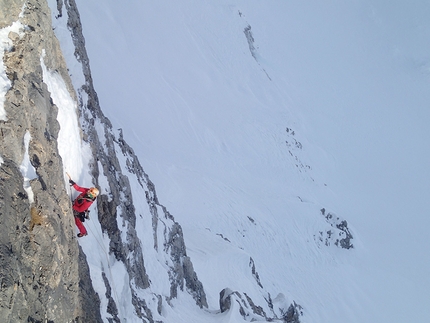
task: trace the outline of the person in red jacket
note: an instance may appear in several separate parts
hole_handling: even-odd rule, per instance
[[[85,219],[89,219],[88,212],[89,214],[89,208],[95,200],[99,194],[99,190],[94,187],[88,188],[84,188],[79,186],[71,179],[69,179],[69,183],[73,186],[73,188],[81,193],[74,201],[72,206],[75,219],[75,223],[80,231],[77,235],[78,237],[82,237],[87,235],[87,231],[83,223]]]

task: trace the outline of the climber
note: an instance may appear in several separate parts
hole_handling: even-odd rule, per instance
[[[88,212],[89,214],[89,208],[95,200],[99,193],[98,189],[94,187],[89,188],[84,188],[79,186],[72,180],[68,174],[69,178],[69,182],[73,188],[81,193],[74,201],[72,206],[75,219],[75,223],[80,231],[77,235],[78,237],[82,237],[87,235],[87,231],[83,223],[85,219],[89,219]]]

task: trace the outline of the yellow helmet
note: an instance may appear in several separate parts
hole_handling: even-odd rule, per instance
[[[88,190],[88,194],[92,195],[93,197],[97,197],[99,195],[99,191],[96,187],[92,187]]]

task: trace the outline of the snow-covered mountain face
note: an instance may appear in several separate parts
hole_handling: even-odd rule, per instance
[[[426,208],[429,190],[428,151],[429,92],[429,5],[421,2],[383,1],[330,2],[264,1],[141,1],[127,4],[78,1],[96,88],[105,113],[124,133],[156,185],[159,197],[182,225],[189,254],[205,287],[210,307],[214,308],[218,300],[214,296],[224,287],[243,290],[250,286],[246,273],[248,258],[252,256],[264,288],[273,295],[280,292],[302,305],[307,322],[425,321],[430,315],[427,309],[430,261],[425,237],[430,223]],[[335,238],[339,233],[323,215],[322,209],[348,221],[354,250],[337,249]]]
[[[12,132],[22,149],[10,147],[0,153],[1,173],[22,163],[21,174],[12,182],[17,191],[28,189],[18,202],[23,223],[19,237],[27,238],[28,212],[43,194],[62,194],[63,216],[34,227],[41,242],[60,234],[62,242],[38,251],[42,256],[57,248],[61,259],[73,260],[51,268],[47,261],[37,281],[42,287],[45,275],[73,280],[79,271],[79,289],[69,288],[62,294],[60,313],[56,312],[57,298],[48,296],[35,304],[29,320],[64,320],[68,302],[74,310],[69,322],[220,322],[267,321],[290,322],[377,322],[426,321],[430,316],[427,306],[430,264],[424,238],[429,222],[423,211],[428,191],[427,152],[428,90],[428,4],[359,3],[297,3],[282,1],[209,1],[161,2],[135,1],[131,3],[78,1],[79,14],[74,1],[50,1],[52,25],[59,40],[76,94],[70,88],[70,81],[42,41],[32,55],[40,92],[47,97],[40,111],[51,116],[56,142],[50,144],[57,167],[46,173],[50,163],[23,155],[13,164],[9,151],[34,152],[43,133],[33,130]],[[81,186],[99,186],[101,193],[86,225],[90,235],[79,239],[79,261],[76,267],[78,250],[66,198],[67,178],[61,171],[68,172]],[[13,46],[47,27],[29,28],[26,16],[36,12],[45,20],[48,16],[36,0],[25,4],[15,0],[15,25],[1,29],[0,37],[8,58],[17,56]],[[6,63],[1,83],[6,100],[23,76],[11,73],[12,67]],[[28,293],[14,293],[10,282],[11,299],[1,296],[2,313],[12,313],[18,296],[32,303]],[[1,125],[18,121],[8,101],[0,112]],[[65,182],[64,190],[36,186],[48,177],[55,183]],[[9,257],[26,264],[28,254],[8,253]],[[0,188],[5,193],[11,185],[9,177]],[[29,268],[37,272],[38,264],[33,256]],[[57,124],[44,105],[57,112]],[[55,295],[56,290],[49,281],[45,290]],[[15,277],[16,286],[23,286],[21,277]],[[39,124],[33,116],[28,124]]]

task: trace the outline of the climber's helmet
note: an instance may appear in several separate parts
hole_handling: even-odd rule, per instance
[[[92,198],[96,198],[99,194],[99,190],[97,188],[93,187],[91,187],[88,191],[87,193],[89,197],[90,196]]]

